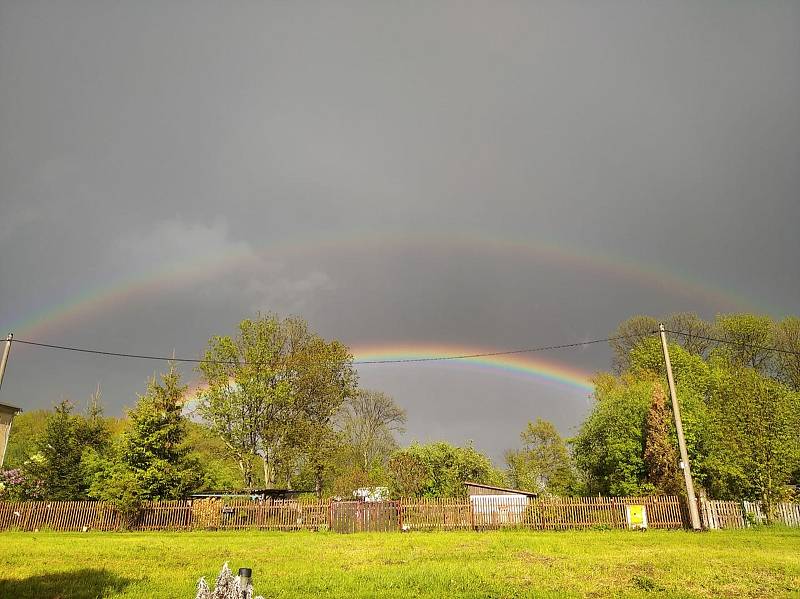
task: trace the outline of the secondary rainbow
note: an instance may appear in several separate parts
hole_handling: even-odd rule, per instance
[[[668,272],[661,268],[643,264],[629,258],[604,255],[589,251],[581,251],[542,241],[514,240],[471,233],[462,235],[424,234],[387,234],[366,233],[325,239],[279,241],[259,249],[248,249],[241,246],[222,256],[208,256],[198,249],[198,254],[190,260],[164,265],[125,277],[88,286],[84,291],[34,311],[27,316],[3,325],[4,331],[13,332],[19,337],[42,339],[44,335],[105,310],[111,309],[187,285],[214,281],[230,272],[241,271],[266,260],[284,260],[292,257],[346,252],[413,251],[440,251],[472,252],[478,255],[496,255],[500,259],[522,257],[573,270],[597,273],[674,295],[702,301],[716,310],[749,309],[755,303],[733,292],[690,277],[683,273]]]

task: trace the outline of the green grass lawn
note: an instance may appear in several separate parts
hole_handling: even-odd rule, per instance
[[[650,531],[642,533],[617,531],[531,532],[526,531],[338,534],[332,533],[213,532],[175,533],[0,533],[0,598],[24,599],[122,597],[193,599],[195,582],[201,575],[212,579],[226,560],[234,570],[243,566],[253,567],[256,591],[268,598],[277,597],[485,597],[640,596],[656,594],[674,597],[800,596],[800,529],[753,530],[694,533],[679,531]]]

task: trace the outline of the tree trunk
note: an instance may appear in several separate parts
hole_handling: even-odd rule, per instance
[[[273,488],[275,483],[275,469],[273,465],[267,456],[262,457],[263,463],[263,467],[265,486],[267,488]]]

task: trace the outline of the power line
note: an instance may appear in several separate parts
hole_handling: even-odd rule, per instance
[[[370,365],[438,362],[473,359],[542,352],[581,347],[635,337],[641,338],[658,334],[658,330],[628,334],[568,343],[509,350],[444,356],[434,356],[414,358],[404,358],[373,360],[354,360],[353,365]],[[14,338],[12,342],[36,347],[104,356],[145,360],[168,361],[179,363],[235,365],[244,366],[255,366],[268,364],[264,362],[242,362],[218,360],[210,360],[108,351],[39,342]],[[765,351],[769,351],[783,354],[800,356],[800,351],[789,350],[775,347],[758,345],[684,332],[665,329],[667,333],[690,338],[702,339],[712,342]]]
[[[641,337],[657,333],[657,330],[653,332],[629,334],[577,342],[502,351],[444,356],[435,356],[427,357],[353,361],[354,365],[368,365],[412,363],[446,361],[531,353],[580,347],[632,337]],[[12,342],[43,348],[105,356],[146,360],[169,361],[180,363],[203,363],[229,365],[263,365],[267,362],[242,362],[172,357],[165,356],[107,351],[62,345],[52,344],[14,338]]]
[[[408,363],[470,359],[485,357],[490,357],[547,351],[572,348],[607,342],[624,338],[644,336],[640,333],[611,337],[564,344],[543,346],[522,349],[480,353],[447,356],[378,360],[369,360],[353,362],[356,364],[381,364]],[[657,330],[646,334],[655,334]]]
[[[680,335],[689,338],[693,338],[745,348],[791,355],[800,356],[800,351],[786,349],[770,346],[764,346],[726,339],[722,339],[713,337],[679,331],[673,331],[665,328],[665,332],[672,334]]]

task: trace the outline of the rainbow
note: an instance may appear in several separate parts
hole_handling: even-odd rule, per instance
[[[370,346],[356,346],[351,349],[357,367],[362,368],[379,365],[387,361],[408,360],[418,364],[427,364],[464,366],[506,374],[520,375],[526,378],[555,383],[588,393],[593,391],[590,373],[560,362],[544,358],[537,354],[480,355],[493,352],[490,348],[472,346],[413,343],[406,344],[385,344]],[[458,355],[458,359],[442,360]]]
[[[402,343],[358,346],[351,348],[356,367],[360,369],[380,365],[391,365],[390,361],[403,360],[413,361],[417,364],[464,367],[506,375],[510,374],[538,382],[553,383],[587,395],[593,393],[592,374],[588,372],[563,363],[544,358],[537,354],[519,354],[487,356],[478,354],[486,354],[496,350],[484,347],[419,343]],[[189,404],[196,401],[198,394],[208,387],[202,383],[192,384],[184,396],[184,403]],[[460,358],[449,360],[443,360],[455,356]]]
[[[582,252],[539,241],[513,240],[477,234],[458,235],[392,234],[372,234],[324,239],[277,242],[259,250],[248,249],[241,245],[227,254],[213,258],[202,254],[190,260],[134,274],[128,277],[104,282],[75,295],[70,296],[10,323],[1,323],[4,331],[13,332],[20,338],[44,340],[44,336],[103,311],[113,309],[168,290],[215,279],[224,274],[243,270],[268,260],[284,260],[294,257],[354,252],[407,251],[450,252],[495,256],[499,259],[524,258],[562,268],[601,275],[703,303],[716,310],[746,310],[755,304],[737,294],[681,273],[669,272],[653,265],[646,265],[626,257],[605,255],[588,251]]]

